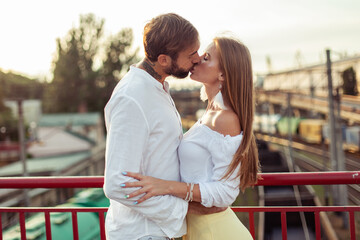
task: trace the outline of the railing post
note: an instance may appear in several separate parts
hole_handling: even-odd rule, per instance
[[[356,240],[355,229],[354,213],[354,211],[349,211],[350,224],[350,228],[351,240]]]
[[[254,219],[254,213],[253,211],[249,211],[249,224],[250,232],[254,240],[255,240],[255,234]]]
[[[49,212],[45,212],[45,222],[46,234],[46,238],[47,240],[51,240],[52,239],[51,230],[50,214]]]
[[[2,225],[2,213],[0,213],[0,240],[4,239],[3,238],[2,236],[3,236],[2,228],[3,230]]]
[[[73,240],[79,240],[78,227],[77,217],[77,213],[74,209],[71,213],[72,213],[72,217],[73,233]]]
[[[101,213],[99,210],[98,214],[99,212],[99,216],[100,232],[100,236],[101,240],[106,240],[105,229],[104,213],[104,212],[101,211]]]
[[[281,218],[282,234],[282,240],[287,240],[287,226],[286,217],[286,213],[285,211],[281,211]]]
[[[24,211],[20,211],[19,214],[19,222],[20,226],[21,240],[26,240],[26,234],[25,219],[25,213]]]
[[[319,211],[315,211],[314,213],[315,217],[315,226],[316,238],[317,240],[321,240],[321,230],[320,217],[320,213]]]

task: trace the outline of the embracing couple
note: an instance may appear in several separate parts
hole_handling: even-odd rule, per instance
[[[216,37],[209,45],[203,55],[199,56],[198,51],[200,43],[197,30],[190,22],[175,13],[159,15],[146,24],[143,38],[145,57],[140,63],[131,67],[129,71],[118,84],[105,108],[105,117],[107,132],[106,159],[104,191],[111,203],[106,216],[106,235],[109,240],[125,239],[130,240],[162,240],[182,237],[187,240],[213,240],[252,239],[251,235],[229,207],[234,201],[241,190],[256,183],[259,169],[257,149],[252,128],[254,113],[252,69],[250,54],[246,46],[236,39],[224,37]],[[183,137],[181,118],[169,93],[169,87],[165,79],[169,76],[184,78],[191,72],[190,79],[203,83],[202,97],[208,100],[206,112]]]

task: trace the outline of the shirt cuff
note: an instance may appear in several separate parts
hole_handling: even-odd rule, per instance
[[[162,230],[169,238],[180,237],[186,234],[187,229],[186,224],[185,218],[188,210],[188,203],[184,200],[179,198],[174,202],[174,206],[173,210],[167,219],[158,224],[159,226]]]

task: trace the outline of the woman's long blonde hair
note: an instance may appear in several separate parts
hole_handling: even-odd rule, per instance
[[[240,187],[243,192],[248,187],[256,183],[260,169],[258,157],[258,151],[252,126],[254,117],[254,99],[253,78],[251,58],[250,52],[246,46],[237,39],[226,37],[219,37],[214,39],[215,46],[219,55],[219,62],[220,68],[224,75],[225,79],[222,89],[221,89],[224,101],[228,103],[232,109],[238,116],[241,130],[243,134],[243,138],[239,147],[234,155],[233,159],[226,172],[224,178],[229,178],[236,168],[241,164],[240,170],[235,177],[240,177]]]

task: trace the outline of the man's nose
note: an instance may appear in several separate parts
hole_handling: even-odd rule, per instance
[[[201,58],[197,52],[194,56],[192,63],[196,64],[200,63],[201,59]]]

